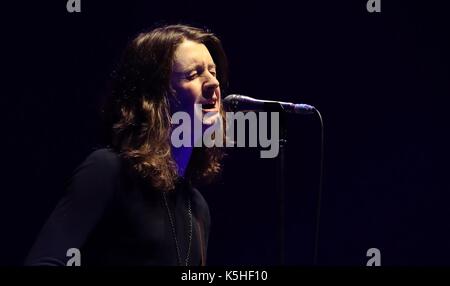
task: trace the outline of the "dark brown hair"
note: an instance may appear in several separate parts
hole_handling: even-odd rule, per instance
[[[157,28],[141,33],[129,43],[113,76],[111,96],[107,100],[105,109],[108,140],[110,146],[124,158],[128,160],[135,171],[145,178],[155,187],[164,190],[173,190],[177,176],[177,167],[172,157],[170,141],[171,124],[170,119],[171,114],[170,103],[177,101],[170,86],[170,80],[175,49],[185,40],[189,40],[204,44],[208,49],[217,67],[217,77],[223,89],[227,83],[227,60],[220,41],[215,35],[206,30],[184,25],[170,25]],[[220,163],[223,156],[221,148],[194,148],[190,163],[185,175],[190,181],[199,184],[209,182],[219,174],[221,168]]]

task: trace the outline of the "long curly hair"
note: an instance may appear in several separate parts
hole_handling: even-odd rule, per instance
[[[125,50],[117,68],[113,73],[112,82],[112,91],[106,102],[104,110],[106,129],[107,142],[119,155],[127,160],[135,171],[143,178],[147,179],[156,188],[168,191],[174,189],[178,177],[176,164],[172,156],[170,141],[171,127],[171,102],[178,102],[170,85],[170,80],[175,50],[185,40],[189,40],[204,44],[208,49],[217,67],[217,77],[221,85],[222,93],[227,84],[227,60],[220,40],[212,33],[207,30],[185,25],[169,25],[160,27],[141,33],[131,41]],[[222,148],[213,147],[211,148],[194,148],[185,176],[191,182],[197,184],[209,183],[220,173],[223,154]]]

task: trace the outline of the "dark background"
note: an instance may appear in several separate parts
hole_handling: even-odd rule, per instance
[[[307,1],[160,1],[82,1],[82,13],[66,12],[66,1],[22,1],[16,4],[2,4],[2,89],[2,157],[0,207],[0,265],[20,265],[45,221],[63,192],[64,183],[76,166],[99,145],[99,108],[101,99],[107,92],[107,80],[126,43],[138,32],[157,23],[185,23],[208,27],[221,38],[229,58],[231,78],[229,93],[240,93],[259,98],[311,103],[322,112],[325,126],[325,152],[318,263],[322,265],[365,265],[367,248],[380,248],[382,265],[447,265],[450,252],[448,159],[449,132],[447,114],[450,91],[449,26],[448,6],[436,1],[382,1],[382,13],[367,13],[366,0],[344,1],[329,0]],[[209,250],[209,265],[278,265],[278,196],[275,190],[275,160],[259,158],[259,150],[235,149],[227,157],[223,182],[202,190],[210,205],[213,222]],[[311,265],[313,260],[320,153],[320,125],[317,117],[289,116],[286,174],[286,264]]]

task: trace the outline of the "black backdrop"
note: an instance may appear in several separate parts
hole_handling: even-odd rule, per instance
[[[450,233],[447,222],[450,185],[448,179],[449,139],[446,115],[449,90],[449,26],[448,7],[433,1],[382,1],[382,12],[370,14],[366,9],[366,0],[270,1],[94,1],[81,0],[82,12],[69,14],[63,1],[22,1],[16,4],[2,4],[2,118],[2,185],[0,197],[0,265],[20,265],[45,220],[61,195],[65,181],[74,169],[99,143],[99,105],[107,90],[107,80],[126,42],[138,32],[156,23],[185,23],[208,27],[222,39],[229,58],[231,78],[229,91],[261,98],[312,103],[322,112],[325,124],[325,158],[318,261],[320,265],[365,265],[367,249],[375,247],[381,250],[382,265],[446,265],[450,252]],[[210,205],[213,222],[209,252],[209,265],[277,265],[277,195],[275,191],[275,160],[260,159],[258,150],[234,149],[227,157],[223,182],[202,190]],[[317,190],[319,177],[319,123],[316,117],[291,117],[289,121],[289,139],[287,151],[286,232],[286,264],[312,265]]]

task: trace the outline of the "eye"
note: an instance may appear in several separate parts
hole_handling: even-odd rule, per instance
[[[191,80],[193,80],[198,77],[198,73],[197,72],[193,72],[188,74],[187,74],[185,78],[190,81]]]
[[[217,70],[211,70],[209,71],[215,78],[217,76],[216,71]]]

